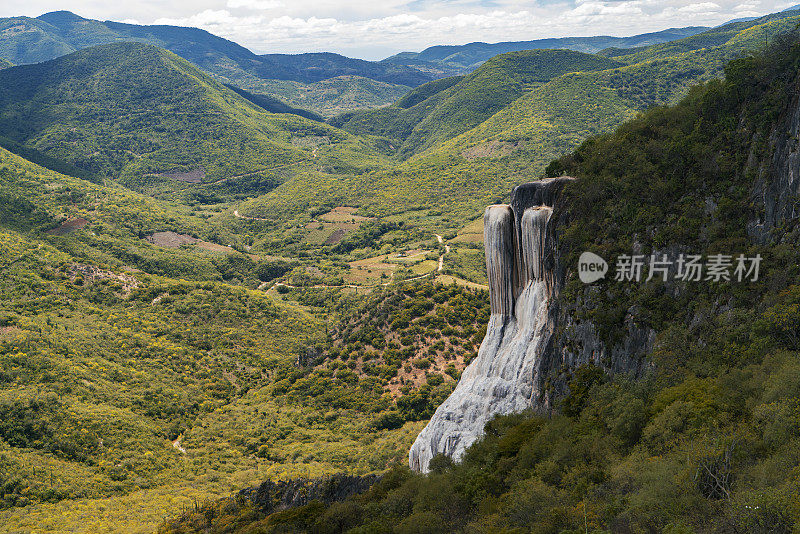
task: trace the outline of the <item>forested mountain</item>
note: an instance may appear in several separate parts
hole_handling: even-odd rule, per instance
[[[389,108],[357,113],[336,119],[332,122],[353,133],[384,136],[401,142],[397,153],[405,157],[447,140],[476,126],[524,94],[557,77],[569,72],[606,70],[621,65],[615,61],[603,57],[566,50],[530,50],[499,55],[486,62],[471,74],[451,85],[446,81],[431,82]],[[424,94],[427,98],[409,107],[412,100]]]
[[[364,142],[323,123],[284,113],[270,113],[209,77],[188,62],[167,51],[151,45],[125,42],[88,48],[41,64],[14,67],[0,71],[0,122],[5,138],[50,157],[58,158],[99,178],[111,177],[132,188],[153,193],[183,190],[190,184],[218,183],[220,192],[243,190],[257,194],[275,186],[296,167],[309,166],[328,172],[356,172],[380,164],[381,156]],[[310,143],[325,139],[325,145],[312,153]]]
[[[385,59],[385,63],[412,64],[419,62],[427,62],[453,68],[473,70],[494,56],[510,52],[541,49],[565,49],[588,53],[596,53],[607,48],[618,48],[622,49],[640,47],[677,40],[708,30],[707,27],[693,26],[695,27],[675,28],[627,37],[615,37],[605,36],[554,38],[525,41],[493,43],[476,42],[463,45],[439,45],[430,47],[418,53],[412,52],[403,52]]]
[[[484,439],[472,446],[458,465],[443,456],[433,458],[430,475],[413,474],[404,467],[393,468],[367,491],[353,489],[354,481],[326,478],[327,493],[281,508],[278,488],[263,486],[185,513],[180,519],[163,523],[161,532],[563,532],[682,532],[715,533],[793,532],[800,523],[800,423],[798,416],[800,266],[795,137],[800,127],[800,46],[796,32],[756,55],[734,61],[725,66],[725,79],[699,85],[675,106],[655,108],[606,135],[592,138],[548,166],[548,175],[576,177],[557,204],[559,260],[566,269],[566,290],[561,295],[561,313],[571,318],[558,340],[581,352],[593,333],[606,346],[622,346],[640,329],[656,335],[646,374],[635,378],[619,361],[592,361],[564,374],[565,390],[555,414],[526,413],[496,418],[487,425]],[[636,283],[611,278],[590,287],[577,280],[577,256],[588,249],[609,258],[635,251],[644,255],[673,251],[702,254],[739,254],[762,257],[760,276],[740,282],[658,280]]]
[[[386,109],[348,113],[331,122],[355,133],[379,135],[392,139],[402,157],[407,157],[471,129],[504,108],[509,108],[492,120],[518,129],[528,121],[509,118],[531,112],[539,98],[553,109],[555,100],[565,100],[579,115],[584,105],[592,110],[582,123],[589,124],[599,119],[596,105],[626,108],[627,113],[673,100],[694,82],[718,75],[722,64],[736,55],[762,44],[764,38],[787,29],[800,12],[782,12],[750,21],[730,24],[668,43],[631,50],[606,50],[598,55],[612,58],[619,63],[605,63],[596,56],[562,50],[541,50],[504,54],[496,57],[446,91],[428,92],[424,101],[415,101],[415,106],[407,106],[407,98]],[[552,117],[551,122],[557,127],[569,126],[563,123],[572,121],[572,117]],[[594,85],[601,87],[592,89],[593,95],[582,94],[584,90]],[[476,136],[492,139],[481,130]],[[437,87],[438,82],[421,87]],[[419,90],[409,95],[420,94]],[[483,129],[496,127],[487,125]]]
[[[311,82],[342,75],[356,75],[407,86],[414,86],[428,81],[430,77],[413,68],[354,59],[331,53],[290,55],[284,54],[269,54],[260,56],[233,42],[216,36],[204,30],[177,26],[157,25],[147,26],[89,19],[84,18],[67,11],[55,11],[35,18],[19,17],[0,19],[0,56],[16,64],[27,64],[45,61],[88,47],[120,41],[137,41],[152,44],[171,51],[206,71],[234,80],[247,73],[263,79],[293,80],[303,82]]]
[[[546,83],[533,83],[514,100],[486,118],[486,105],[515,93],[507,88],[502,75],[491,81],[491,61],[483,71],[490,75],[485,92],[479,94],[474,107],[466,101],[461,108],[447,106],[453,83],[464,84],[468,78],[427,85],[390,108],[347,114],[330,122],[360,135],[370,134],[403,161],[390,171],[377,170],[348,180],[349,187],[341,188],[341,181],[317,181],[312,188],[306,182],[292,179],[262,197],[246,201],[243,212],[262,217],[275,210],[296,212],[310,206],[348,202],[365,207],[370,213],[383,214],[406,211],[413,208],[447,209],[456,221],[475,216],[483,206],[505,196],[514,184],[537,178],[550,160],[578,146],[586,137],[609,131],[649,107],[675,102],[694,84],[720,76],[725,62],[757,49],[772,37],[795,27],[800,19],[800,12],[789,11],[723,27],[673,43],[634,51],[635,62],[623,61],[627,56],[613,57],[622,64],[610,69],[561,73]],[[423,131],[440,140],[438,144],[428,145]],[[680,50],[673,55],[662,49],[666,46]],[[497,59],[514,58],[518,52]],[[406,141],[422,140],[419,146]],[[545,56],[556,52],[536,51]],[[463,128],[472,121],[475,127]]]
[[[123,41],[131,41],[147,43],[169,50],[225,83],[232,83],[247,90],[272,95],[302,107],[323,111],[330,109],[338,111],[383,105],[393,101],[413,86],[421,84],[449,71],[438,68],[427,69],[435,74],[412,67],[353,59],[336,54],[269,54],[260,56],[233,42],[196,28],[160,25],[146,26],[84,18],[67,11],[56,11],[35,18],[19,17],[0,19],[0,57],[19,65],[47,61],[89,47]],[[342,90],[354,94],[349,100],[342,100],[331,94],[329,85],[317,86],[313,82],[330,79]]]
[[[381,106],[393,102],[407,90],[434,79],[470,72],[492,56],[503,52],[545,48],[564,48],[593,52],[611,46],[626,48],[672,40],[696,33],[704,28],[682,28],[623,38],[606,37],[551,39],[537,41],[491,44],[475,43],[461,47],[433,47],[421,53],[404,53],[380,62],[355,59],[332,53],[278,54],[257,55],[242,46],[199,29],[164,25],[141,25],[87,19],[67,11],[56,11],[36,17],[13,17],[0,19],[0,58],[18,65],[42,62],[88,47],[122,41],[144,42],[167,49],[227,83],[231,83],[251,92],[272,95],[292,104],[329,115],[348,110]],[[448,57],[442,56],[442,50],[451,49]]]

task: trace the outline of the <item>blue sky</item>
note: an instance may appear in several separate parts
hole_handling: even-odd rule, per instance
[[[495,42],[569,36],[610,35],[623,36],[675,27],[695,25],[713,26],[734,18],[758,16],[781,10],[797,3],[763,0],[454,0],[354,0],[346,2],[335,0],[190,0],[134,0],[127,2],[109,2],[105,0],[28,0],[24,3],[4,2],[0,7],[0,16],[37,16],[48,11],[69,10],[88,18],[134,22],[144,24],[170,24],[199,27],[242,44],[258,53],[281,52],[333,51],[367,59],[380,59],[400,51],[418,51],[433,44],[462,44],[475,41]]]

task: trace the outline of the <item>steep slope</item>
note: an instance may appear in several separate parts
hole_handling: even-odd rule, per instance
[[[491,59],[474,72],[445,89],[449,82],[432,82],[430,91],[414,93],[427,98],[409,107],[410,100],[402,100],[393,108],[355,114],[345,122],[338,121],[342,128],[355,133],[387,136],[401,142],[398,153],[405,157],[462,133],[479,124],[523,94],[552,79],[568,72],[603,70],[619,65],[612,60],[568,50],[531,50],[500,55]]]
[[[112,176],[128,186],[153,192],[185,188],[193,183],[218,182],[234,187],[239,179],[259,175],[261,182],[252,185],[255,191],[272,188],[283,179],[273,170],[284,169],[291,171],[293,165],[314,165],[335,172],[344,166],[351,171],[377,164],[381,160],[367,145],[332,127],[293,115],[269,113],[216,82],[190,64],[171,53],[153,46],[139,43],[118,43],[90,48],[41,64],[15,67],[0,71],[0,124],[7,138],[50,156],[58,158],[98,176]],[[328,142],[317,152],[297,145],[305,140],[325,138]]]
[[[631,64],[601,72],[588,72],[564,75],[526,94],[469,132],[441,146],[439,150],[453,154],[470,154],[489,144],[513,144],[516,150],[534,153],[557,146],[572,148],[582,139],[608,130],[647,107],[675,102],[692,85],[721,75],[723,66],[731,59],[762,46],[765,40],[792,29],[800,20],[800,12],[794,11],[769,16],[744,23],[732,24],[667,45],[658,45],[629,56],[614,57]],[[720,42],[720,46],[708,46]]]
[[[606,48],[615,47],[622,49],[646,46],[681,39],[708,30],[706,27],[687,27],[685,28],[672,28],[660,31],[627,37],[615,37],[605,36],[554,38],[526,41],[491,43],[476,42],[463,45],[439,45],[430,47],[418,53],[404,52],[383,60],[388,63],[411,64],[415,61],[425,62],[469,70],[473,70],[494,56],[510,52],[541,49],[567,49],[587,53],[596,53]]]
[[[512,191],[510,204],[497,204],[487,207],[484,217],[486,266],[491,307],[491,315],[477,356],[464,371],[453,393],[437,408],[430,421],[416,439],[409,452],[409,465],[413,471],[429,472],[432,458],[442,454],[457,461],[472,444],[480,438],[486,425],[496,417],[539,407],[545,395],[546,377],[551,373],[546,356],[557,326],[554,311],[561,284],[554,224],[558,217],[553,211],[563,188],[575,180],[570,177],[556,177],[520,185]]]
[[[726,44],[733,45],[737,39],[756,37],[751,32],[757,32],[759,28],[767,27],[771,23],[775,23],[798,15],[800,11],[795,7],[776,13],[744,21],[732,22],[689,37],[636,50],[617,50],[605,52],[601,52],[601,55],[608,55],[627,63],[636,63],[648,60],[666,58],[706,48],[715,48]],[[763,38],[769,32],[760,34],[764,45]]]

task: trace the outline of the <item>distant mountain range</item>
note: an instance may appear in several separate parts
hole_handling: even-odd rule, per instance
[[[0,19],[0,57],[16,64],[28,64],[49,60],[86,47],[123,40],[147,42],[167,49],[213,74],[236,77],[239,70],[253,74],[263,79],[290,80],[309,83],[344,75],[356,75],[380,81],[414,87],[431,80],[449,75],[468,73],[496,54],[514,51],[551,48],[594,53],[609,47],[630,48],[661,43],[683,38],[705,31],[706,27],[671,28],[662,31],[626,37],[605,36],[553,38],[528,41],[489,43],[478,42],[451,46],[441,45],[429,47],[421,52],[402,52],[381,61],[366,61],[328,52],[293,54],[256,54],[232,41],[216,36],[202,29],[164,25],[141,25],[86,19],[68,11],[54,11],[35,18],[15,17]]]
[[[381,61],[366,61],[328,52],[296,54],[256,54],[234,42],[214,35],[202,29],[163,25],[140,25],[88,19],[67,11],[56,11],[36,17],[14,17],[0,19],[0,58],[18,66],[50,60],[88,47],[122,41],[137,41],[155,45],[171,51],[219,79],[253,93],[267,94],[285,101],[292,107],[304,107],[329,116],[338,112],[390,104],[409,89],[439,78],[470,73],[491,57],[504,52],[549,48],[569,49],[592,54],[610,47],[625,49],[666,42],[697,34],[707,29],[702,27],[676,28],[628,37],[573,37],[502,43],[473,43],[457,46],[434,46],[420,52],[404,52]],[[332,84],[321,86],[313,84],[333,79]]]
[[[675,41],[633,48],[610,47],[594,54],[562,49],[524,50],[497,55],[469,74],[436,79],[413,89],[356,76],[339,76],[307,84],[355,101],[380,83],[387,92],[396,87],[408,88],[393,97],[393,105],[342,114],[326,119],[293,103],[288,105],[261,87],[301,87],[303,82],[291,80],[262,80],[248,72],[235,84],[230,77],[209,75],[175,54],[147,43],[110,41],[45,62],[0,69],[0,145],[52,169],[72,174],[114,178],[129,188],[163,198],[190,194],[204,202],[268,194],[252,201],[252,212],[260,216],[276,209],[295,211],[310,205],[365,205],[422,204],[458,182],[453,177],[470,182],[448,196],[453,203],[487,202],[513,182],[537,174],[547,162],[593,134],[605,132],[650,106],[673,102],[692,85],[719,76],[725,61],[754,49],[797,24],[798,12],[786,12],[712,29]],[[250,51],[200,30],[174,28],[194,37],[168,42],[186,56],[208,51],[206,73],[228,63],[228,58],[214,65],[212,50],[227,58]],[[108,38],[103,24],[62,12],[42,17],[71,27],[75,44]],[[297,71],[316,65],[320,77],[336,73],[334,54],[267,55]],[[39,43],[30,50],[57,50],[55,37],[45,43],[47,34],[7,25],[6,29]],[[362,94],[348,93],[348,84],[364,87]],[[191,192],[180,181],[200,180]],[[53,23],[29,18],[40,27]],[[403,195],[384,196],[385,192],[401,190]]]
[[[291,80],[308,83],[343,75],[358,75],[381,81],[409,86],[416,86],[436,78],[435,74],[423,73],[418,69],[392,63],[382,63],[350,58],[331,53],[319,53],[292,55],[282,54],[257,55],[232,41],[216,36],[202,29],[162,25],[139,25],[87,19],[67,11],[55,11],[35,18],[19,17],[0,19],[0,56],[17,65],[43,62],[87,47],[121,41],[136,41],[149,43],[169,50],[211,73],[234,80],[247,74],[263,79]]]
[[[524,41],[492,43],[477,42],[453,46],[439,45],[430,47],[418,53],[412,52],[403,52],[385,59],[383,63],[403,64],[410,65],[425,63],[439,65],[446,68],[463,69],[469,71],[473,70],[492,57],[504,53],[540,49],[566,49],[589,53],[596,53],[607,48],[632,48],[653,45],[685,38],[706,31],[708,27],[694,26],[682,28],[672,28],[657,32],[641,34],[629,37],[619,37],[603,36],[552,38]]]

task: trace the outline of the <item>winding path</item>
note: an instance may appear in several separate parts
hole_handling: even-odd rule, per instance
[[[241,219],[250,220],[266,221],[271,219],[252,217],[246,216],[239,214],[238,210],[234,210],[234,216]]]
[[[444,254],[449,253],[450,251],[450,246],[447,244],[445,244],[445,253],[441,254],[439,258],[438,263],[438,267],[437,272],[441,272],[443,269],[443,264]],[[440,234],[435,234],[439,244],[443,244],[443,238]]]
[[[451,252],[450,245],[445,244],[445,252],[440,255],[438,259],[438,265],[436,270],[414,277],[401,280],[398,282],[394,282],[394,271],[390,273],[389,281],[372,286],[357,285],[353,284],[333,285],[329,285],[319,284],[311,286],[302,286],[312,288],[335,289],[347,288],[364,289],[384,286],[384,287],[394,283],[401,283],[413,281],[428,277],[437,273],[443,271],[443,267],[444,255]],[[276,282],[270,285],[268,282],[262,282],[256,289],[266,291],[278,285],[294,289],[299,287],[282,282]],[[240,215],[238,210],[234,210],[234,215],[239,218],[253,220],[267,220]],[[443,237],[438,234],[434,234],[439,244],[444,244]],[[424,254],[423,252],[414,255]]]

